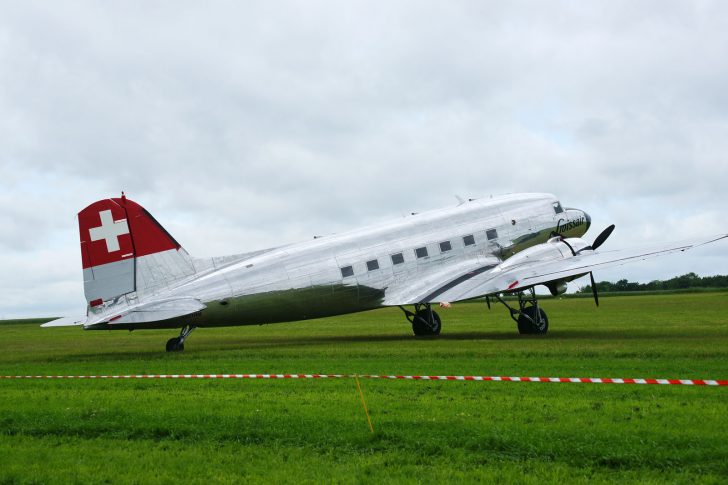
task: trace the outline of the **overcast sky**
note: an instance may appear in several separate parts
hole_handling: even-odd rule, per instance
[[[76,213],[91,202],[125,193],[148,209],[191,254],[201,256],[236,253],[308,239],[421,210],[456,204],[454,193],[466,198],[531,191],[556,193],[564,205],[587,210],[594,220],[588,240],[611,222],[618,227],[605,247],[617,248],[728,231],[728,3],[694,1],[558,2],[414,1],[46,2],[0,2],[0,318],[83,314],[85,310]],[[648,281],[695,271],[701,275],[728,274],[728,245],[721,243],[686,253],[600,272],[596,279]]]

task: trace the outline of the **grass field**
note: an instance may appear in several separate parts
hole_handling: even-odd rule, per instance
[[[353,379],[284,381],[236,380],[54,381],[0,380],[0,483],[135,482],[338,482],[349,483],[461,481],[542,482],[728,482],[728,388],[479,382],[361,381],[376,433],[370,433]],[[728,293],[604,298],[599,309],[588,299],[543,300],[552,327],[547,337],[519,336],[503,307],[488,312],[483,303],[460,304],[442,313],[443,335],[435,339],[413,337],[398,308],[293,324],[196,330],[186,343],[185,353],[164,353],[164,346],[172,331],[85,332],[75,328],[40,329],[35,322],[0,322],[0,374],[273,373],[448,374],[589,377],[728,378]]]

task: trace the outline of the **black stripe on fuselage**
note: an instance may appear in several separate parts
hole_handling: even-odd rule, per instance
[[[447,291],[460,284],[478,275],[495,267],[497,265],[488,265],[479,268],[461,276],[455,279],[443,286],[439,288],[420,301],[423,303],[428,302]]]

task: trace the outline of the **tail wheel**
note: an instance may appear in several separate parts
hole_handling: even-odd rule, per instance
[[[534,306],[528,306],[523,308],[517,322],[518,328],[520,334],[535,334],[542,335],[547,333],[548,329],[548,319],[544,310],[539,307],[538,309]]]
[[[413,331],[416,336],[428,336],[439,335],[441,330],[441,320],[439,316],[436,312],[424,309],[417,312],[412,321],[412,327]],[[432,317],[432,321],[430,321],[430,314]]]
[[[184,349],[184,343],[181,343],[177,337],[176,337],[169,339],[166,344],[166,351],[168,352],[172,352],[183,351]]]

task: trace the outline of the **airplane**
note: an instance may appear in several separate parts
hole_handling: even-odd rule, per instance
[[[569,281],[590,274],[595,304],[600,304],[592,271],[665,254],[683,251],[726,238],[728,234],[632,249],[599,251],[616,226],[610,225],[590,243],[582,238],[591,226],[591,217],[583,210],[564,207],[554,195],[543,193],[516,194],[463,201],[456,206],[425,212],[339,234],[317,237],[305,242],[222,257],[191,257],[148,211],[122,193],[120,197],[96,201],[78,213],[82,265],[87,311],[85,316],[61,318],[41,325],[45,327],[80,325],[89,330],[182,329],[165,344],[168,352],[181,351],[194,328],[268,324],[339,315],[385,307],[400,307],[416,336],[440,335],[442,322],[433,305],[448,307],[450,303],[484,297],[490,309],[492,298],[507,308],[520,334],[546,335],[549,317],[539,305],[535,287],[542,284],[555,296],[565,293]],[[507,300],[504,295],[516,295],[518,304]]]

